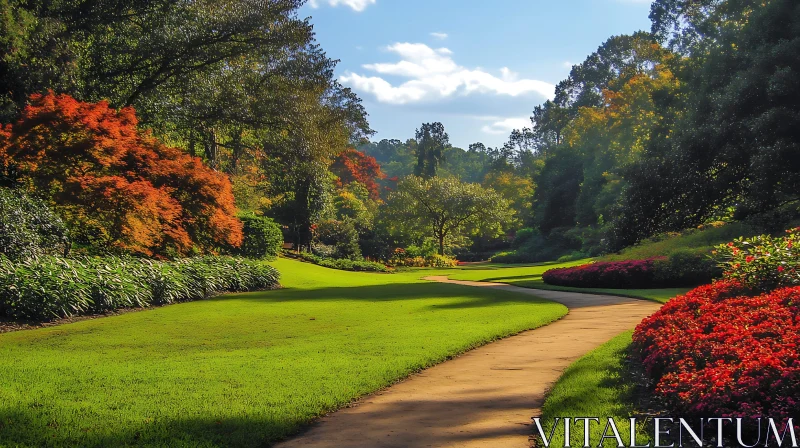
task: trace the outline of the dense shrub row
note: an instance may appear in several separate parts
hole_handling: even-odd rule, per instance
[[[552,285],[578,287],[613,288],[640,288],[655,287],[655,272],[654,265],[656,258],[646,260],[632,260],[616,262],[599,262],[567,268],[552,269],[545,272],[542,277],[545,282]]]
[[[389,264],[396,267],[423,267],[446,268],[456,267],[459,261],[451,257],[435,253],[424,255],[418,255],[413,252],[398,248],[389,260]]]
[[[648,372],[657,383],[656,393],[664,398],[673,409],[686,415],[754,418],[761,415],[776,418],[797,417],[800,406],[800,287],[785,288],[758,295],[738,282],[727,280],[700,287],[670,301],[657,313],[643,321],[636,329],[634,339]]]
[[[292,252],[287,252],[286,255],[293,258],[297,258],[309,262],[325,267],[333,269],[352,271],[371,272],[391,272],[390,268],[383,264],[375,262],[359,260],[324,258],[310,253],[302,252],[298,253]]]
[[[169,262],[130,258],[104,257],[65,258],[56,256],[45,256],[16,262],[0,257],[0,316],[21,320],[47,320],[55,318],[98,313],[129,307],[141,307],[201,299],[223,292],[234,292],[274,288],[278,286],[279,274],[275,269],[260,261],[231,257],[201,257]]]
[[[542,276],[544,282],[554,285],[574,287],[609,288],[653,288],[694,286],[711,281],[720,271],[708,257],[688,251],[674,252],[670,257],[662,257],[643,260],[632,260],[608,262],[599,262],[573,267],[548,270]]]

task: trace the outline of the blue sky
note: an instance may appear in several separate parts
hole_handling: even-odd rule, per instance
[[[422,122],[442,121],[453,145],[464,148],[478,140],[490,146],[503,145],[511,129],[527,125],[533,108],[551,96],[555,85],[568,75],[570,65],[582,61],[610,36],[649,29],[649,0],[310,0],[300,13],[312,17],[318,41],[331,58],[341,60],[335,73],[343,84],[353,88],[363,100],[373,128],[378,132],[373,139],[394,138],[404,140],[411,137]]]

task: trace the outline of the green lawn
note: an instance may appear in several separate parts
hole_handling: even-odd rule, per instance
[[[542,281],[541,276],[548,269],[581,265],[592,261],[587,259],[566,263],[546,263],[531,265],[504,265],[492,264],[467,266],[462,269],[439,273],[454,279],[461,280],[483,281],[505,283],[528,288],[605,294],[647,299],[664,303],[671,298],[689,291],[691,288],[636,289],[577,288],[548,285]]]
[[[558,417],[600,417],[600,423],[590,424],[591,440],[595,444],[600,440],[608,418],[613,418],[623,440],[627,443],[630,438],[629,418],[636,415],[634,394],[635,390],[631,380],[627,377],[624,362],[631,342],[632,330],[620,335],[578,360],[565,371],[547,396],[542,412],[542,424],[545,428],[545,434],[549,435],[553,420]],[[578,428],[572,428],[570,437],[572,446],[583,446],[584,431],[581,424]],[[556,429],[555,436],[550,445],[554,447],[564,446],[563,435],[563,422]],[[645,444],[649,442],[646,431],[639,427],[636,444]],[[616,446],[614,440],[606,440],[606,445]]]
[[[566,314],[566,307],[519,294],[420,281],[421,272],[374,274],[337,271],[289,260],[278,260],[274,264],[281,271],[284,290],[241,294],[53,327],[0,335],[0,446],[262,446],[296,431],[312,419],[427,366],[494,339],[548,323]]]

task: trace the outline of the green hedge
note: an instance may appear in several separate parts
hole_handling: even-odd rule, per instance
[[[44,256],[14,263],[6,258],[0,258],[0,316],[17,320],[43,321],[56,318],[99,313],[124,308],[166,304],[200,299],[224,292],[235,292],[277,288],[279,275],[275,269],[261,261],[232,257],[200,257],[168,262],[133,258],[101,257],[66,258],[54,256]]]
[[[374,272],[391,272],[390,268],[383,264],[375,262],[359,260],[325,258],[312,254],[303,252],[299,253],[287,252],[286,254],[288,257],[300,259],[309,262],[328,268],[349,271]]]

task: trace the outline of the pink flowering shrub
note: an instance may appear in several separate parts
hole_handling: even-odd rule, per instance
[[[650,288],[657,287],[660,282],[657,278],[655,264],[659,259],[632,260],[613,262],[599,262],[573,267],[548,270],[542,276],[544,282],[552,285],[576,287],[611,288]]]

